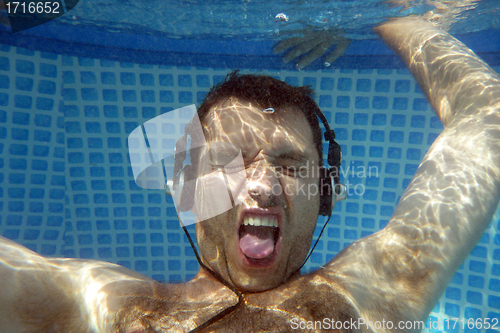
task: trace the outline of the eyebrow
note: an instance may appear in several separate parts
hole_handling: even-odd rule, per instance
[[[302,162],[309,160],[310,159],[301,152],[294,150],[290,149],[290,150],[283,152],[274,157],[284,159],[291,159],[296,160]]]

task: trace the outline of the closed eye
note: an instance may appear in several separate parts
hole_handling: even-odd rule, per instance
[[[288,160],[292,162],[299,163],[306,163],[308,160],[308,158],[302,154],[297,152],[287,152],[277,156],[277,159],[282,160]]]
[[[276,166],[274,171],[278,174],[295,178],[306,178],[309,174],[308,168],[304,165],[300,166],[280,165],[282,166]]]
[[[226,172],[227,173],[232,173],[239,172],[245,170],[245,165],[243,164],[231,164],[227,165],[214,165],[213,167],[216,169],[222,170]]]

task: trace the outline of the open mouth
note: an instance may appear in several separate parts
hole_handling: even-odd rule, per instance
[[[280,232],[278,220],[278,216],[274,214],[252,214],[247,213],[244,217],[243,221],[239,229],[239,246],[241,251],[246,258],[248,263],[252,265],[262,266],[261,265],[271,264],[275,256],[277,244],[278,244]]]

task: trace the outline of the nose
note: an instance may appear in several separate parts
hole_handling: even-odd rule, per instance
[[[277,178],[274,170],[268,166],[261,166],[261,167],[254,169],[251,176],[249,178],[247,184],[247,188],[249,196],[257,202],[261,207],[271,206],[275,204],[276,198],[280,193],[281,187]]]
[[[272,191],[272,187],[268,185],[258,181],[252,181],[248,182],[248,192],[251,198],[258,202],[259,204],[263,205],[267,205],[271,202],[273,195]]]

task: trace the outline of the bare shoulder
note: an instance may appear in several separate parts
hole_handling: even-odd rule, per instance
[[[115,299],[115,295],[108,291],[117,289],[122,290],[122,295],[135,291],[144,292],[147,285],[151,285],[152,281],[146,277],[122,267],[110,263],[69,259],[52,259],[43,257],[10,240],[0,237],[0,279],[2,283],[0,287],[0,326],[8,332],[105,332],[114,320],[114,313],[108,309]]]
[[[81,317],[79,306],[71,297],[74,292],[71,286],[69,269],[67,274],[62,273],[50,260],[42,257],[14,242],[4,238],[0,237],[0,279],[2,283],[0,287],[0,327],[9,332],[28,332],[51,331],[56,318],[60,327],[67,327],[75,332],[84,332],[88,331],[88,326]]]
[[[185,284],[163,284],[123,267],[106,262],[72,259],[52,259],[43,257],[10,240],[0,237],[0,326],[3,332],[69,332],[76,333],[99,332],[185,331],[187,327],[195,328],[198,324],[210,318],[234,302],[234,294],[216,280],[207,278],[197,278]]]
[[[375,322],[385,320],[396,324],[402,321],[410,321],[419,322],[425,319],[430,306],[434,302],[435,296],[428,287],[439,282],[439,271],[433,266],[434,262],[423,262],[418,252],[426,252],[425,248],[419,245],[412,246],[407,240],[412,235],[399,236],[397,231],[389,228],[354,242],[343,250],[329,263],[325,266],[321,273],[325,280],[332,281],[341,288],[361,317],[367,321]]]

